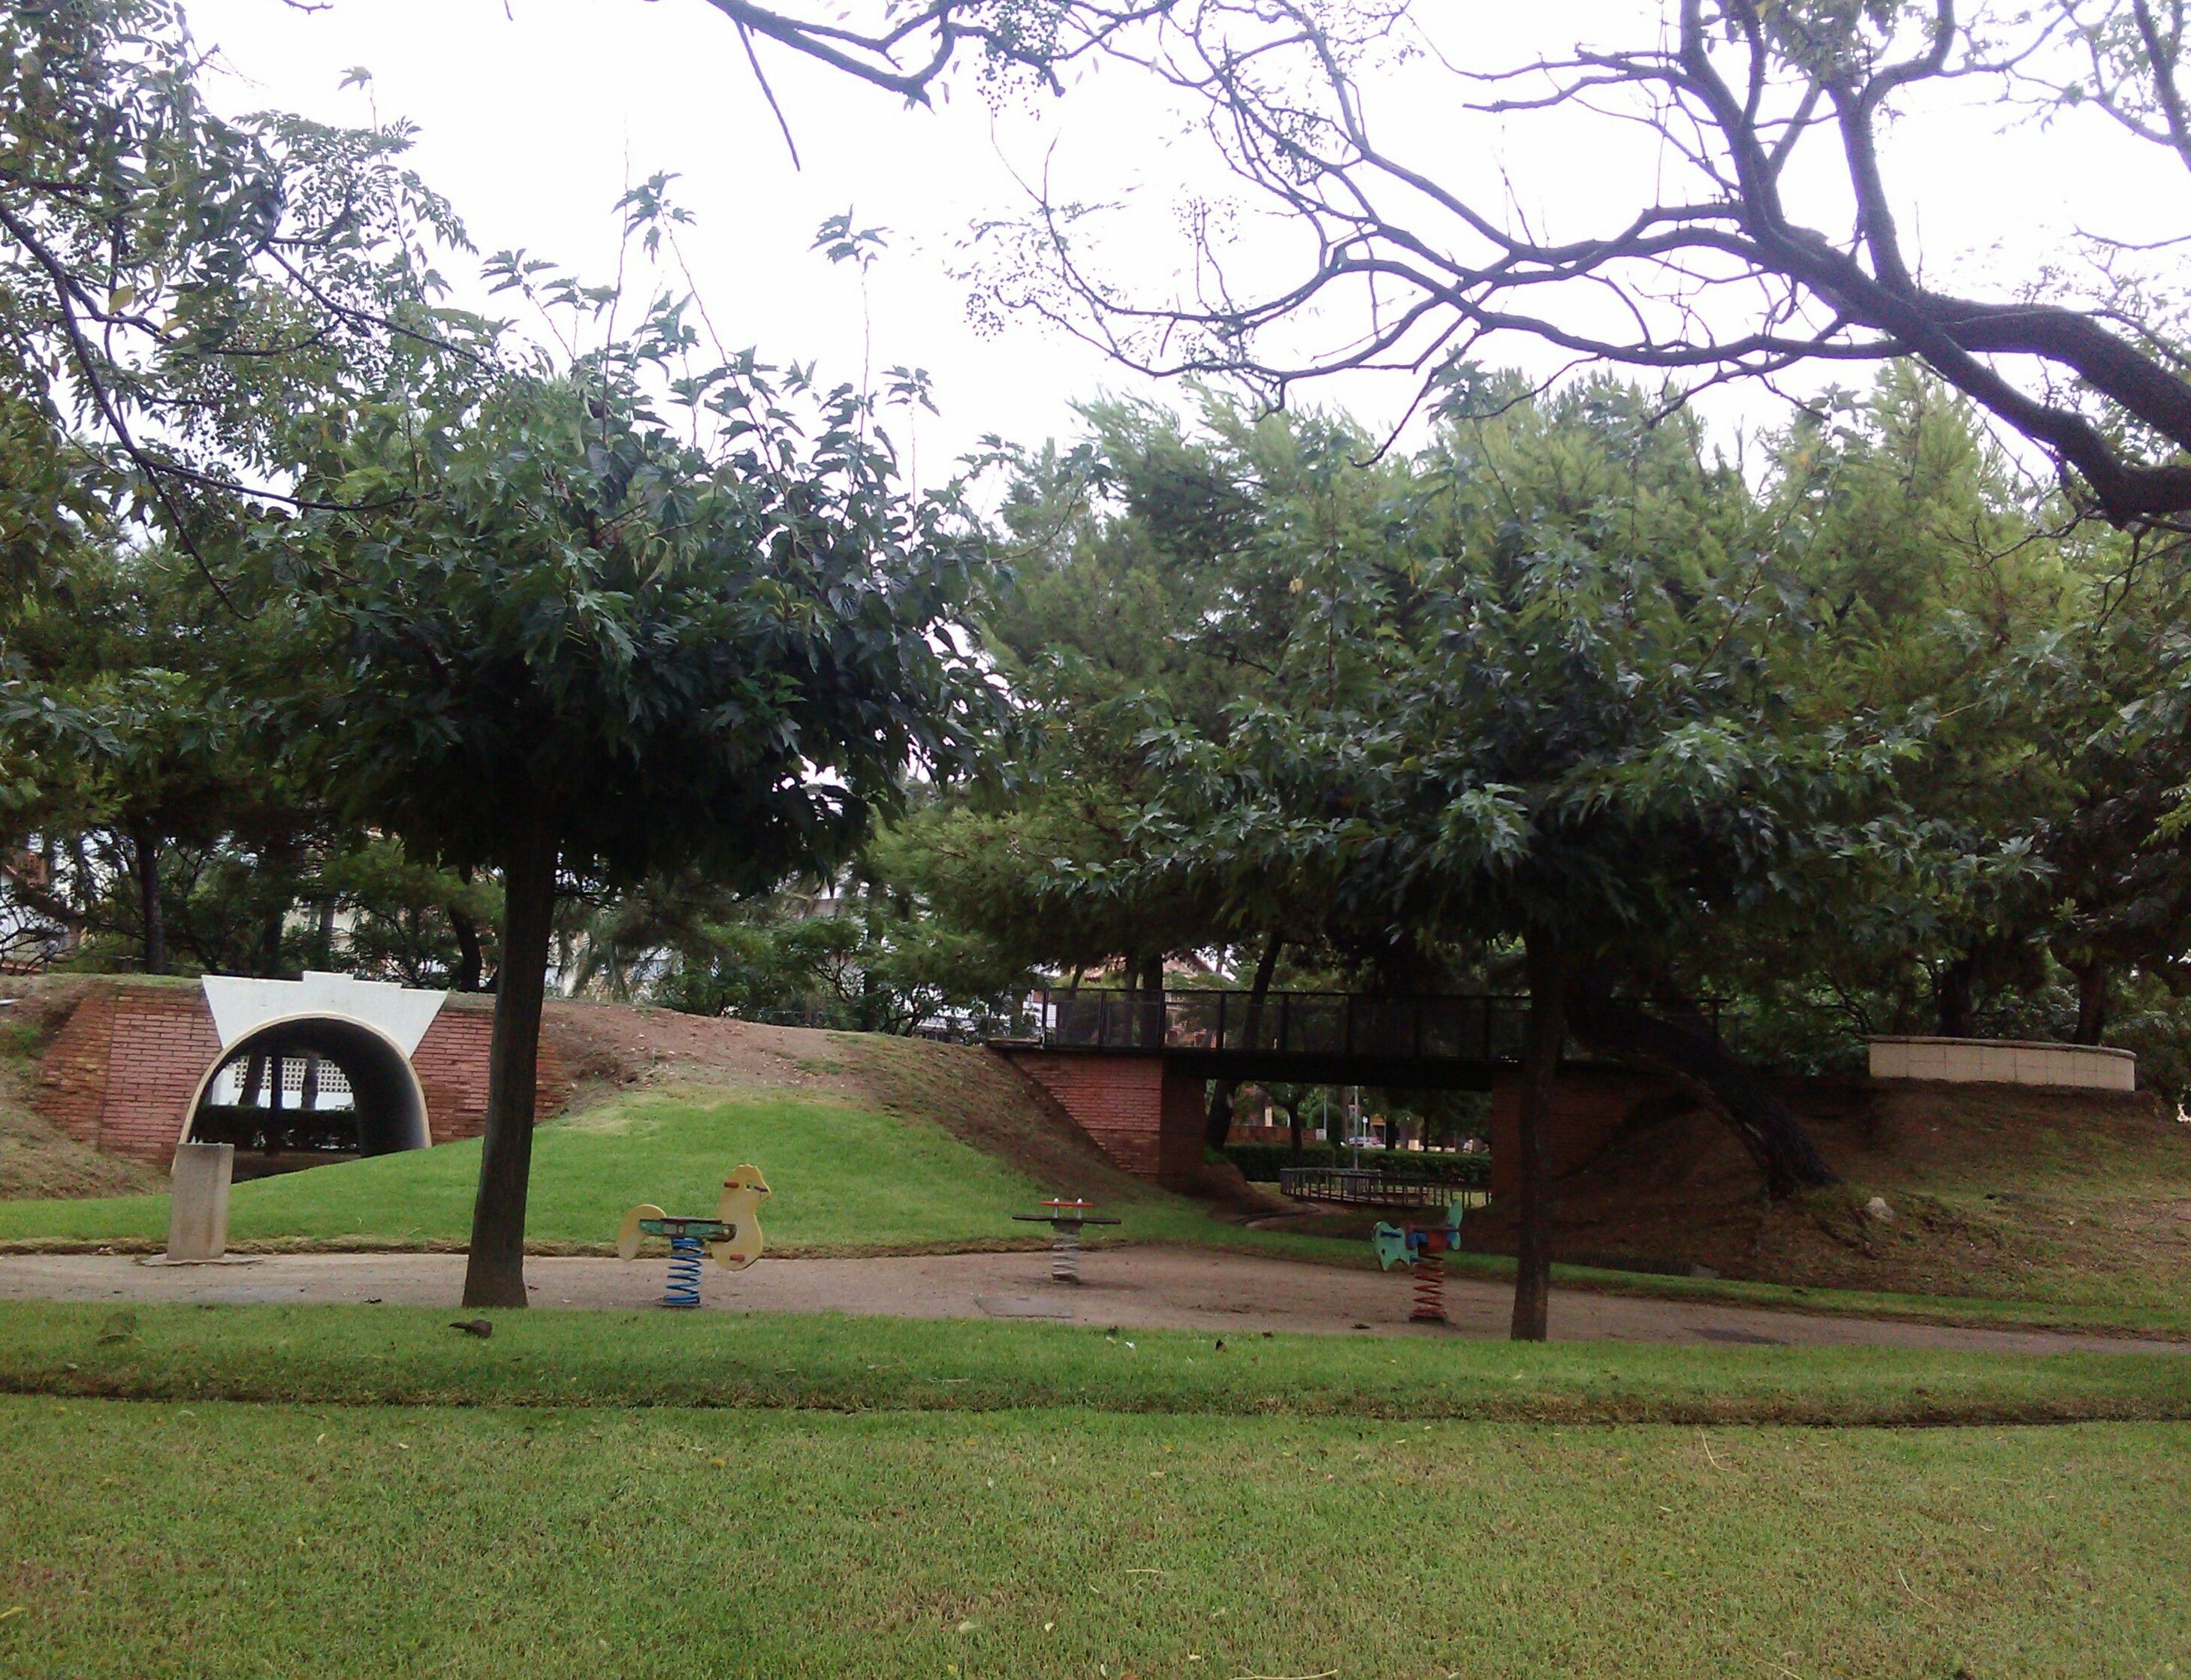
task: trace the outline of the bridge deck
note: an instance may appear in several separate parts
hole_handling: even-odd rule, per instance
[[[1526,994],[1463,994],[1384,998],[1334,992],[1272,991],[1258,1002],[1250,992],[1230,990],[1175,991],[1158,997],[1115,990],[1045,988],[1039,994],[1038,1045],[1044,1051],[1104,1054],[1161,1054],[1169,1065],[1205,1078],[1278,1078],[1317,1083],[1370,1083],[1488,1089],[1496,1069],[1518,1064],[1524,1045],[1529,1004]],[[1716,1005],[1709,1005],[1714,1036],[1718,1031]]]

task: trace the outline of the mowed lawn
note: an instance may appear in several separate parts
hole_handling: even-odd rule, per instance
[[[827,1100],[791,1096],[729,1096],[689,1091],[629,1096],[578,1118],[544,1123],[536,1133],[528,1210],[527,1238],[548,1244],[609,1244],[629,1207],[649,1201],[676,1212],[713,1213],[726,1171],[743,1161],[760,1165],[775,1193],[762,1211],[763,1231],[778,1249],[837,1251],[993,1241],[1027,1234],[1010,1220],[1047,1193],[1000,1161],[955,1139],[939,1127]],[[463,1242],[468,1237],[481,1151],[476,1140],[335,1165],[236,1185],[230,1201],[230,1240],[350,1240],[396,1246]],[[164,1239],[168,1199],[157,1196],[0,1203],[0,1239]]]
[[[2191,1355],[2075,1352],[2046,1356],[1882,1347],[1710,1347],[1596,1342],[1516,1344],[1500,1341],[1107,1330],[1008,1320],[935,1320],[826,1314],[563,1311],[497,1313],[487,1339],[452,1332],[450,1309],[381,1306],[110,1306],[0,1301],[0,1392],[152,1401],[232,1400],[307,1405],[480,1405],[993,1411],[1067,1407],[1099,1411],[1523,1422],[1895,1425],[2191,1421]]]
[[[1133,1415],[1056,1409],[989,1414],[308,1407],[0,1399],[0,1671],[66,1676],[584,1677],[609,1675],[1151,1676],[2154,1676],[2191,1671],[2190,1427],[2163,1424],[1911,1431],[1527,1426]]]

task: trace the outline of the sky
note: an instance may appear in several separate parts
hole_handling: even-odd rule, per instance
[[[993,111],[976,94],[927,112],[763,44],[764,58],[800,153],[795,168],[728,22],[699,0],[334,0],[314,11],[273,0],[190,0],[198,43],[219,50],[210,91],[229,110],[276,106],[342,122],[403,117],[418,126],[416,167],[455,204],[483,253],[520,246],[600,278],[614,269],[618,195],[658,170],[679,176],[671,193],[697,220],[680,241],[709,313],[726,339],[777,360],[819,360],[824,376],[852,380],[896,363],[929,369],[942,414],[921,418],[910,440],[924,481],[990,432],[1030,445],[1075,432],[1072,404],[1106,391],[1185,398],[1140,380],[1063,333],[1022,318],[987,333],[969,319],[965,243],[974,222],[1024,206],[1026,182],[1047,171],[1066,195],[1122,199],[1133,207],[1100,256],[1122,279],[1158,284],[1177,270],[1179,208],[1188,193],[1222,186],[1205,153],[1135,71],[1113,65],[1055,99]],[[2181,172],[2115,142],[2095,117],[2040,130],[1951,86],[1889,134],[1888,174],[1902,190],[1898,214],[1928,273],[1998,296],[2053,259],[2073,226],[2148,238],[2179,232],[2190,202]],[[1426,60],[1397,69],[1372,90],[1380,132],[1437,174],[1502,194],[1542,231],[1572,233],[1617,219],[1665,166],[1647,143],[1595,122],[1464,124],[1453,111],[1450,79]],[[1428,0],[1420,9],[1446,52],[1485,63],[1588,37],[1648,41],[1659,9],[1641,0],[1562,0],[1524,9],[1498,0]],[[808,249],[823,218],[848,210],[890,241],[867,282]],[[1358,379],[1315,392],[1380,426],[1397,420],[1411,393],[1398,382]],[[1722,436],[1778,419],[1778,400],[1751,389],[1716,393],[1704,406]],[[1539,346],[1511,342],[1499,357],[1541,373],[1556,365]],[[1835,189],[1830,171],[1795,187],[1830,206]],[[1336,343],[1355,323],[1328,320],[1304,330]],[[353,66],[373,72],[369,92],[339,86]],[[1244,251],[1287,234],[1248,227]]]

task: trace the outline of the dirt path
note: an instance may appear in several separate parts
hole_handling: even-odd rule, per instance
[[[1111,1327],[1504,1336],[1511,1292],[1498,1284],[1448,1280],[1448,1330],[1406,1323],[1408,1292],[1404,1278],[1242,1256],[1138,1247],[1089,1254],[1080,1287],[1050,1284],[1045,1256],[1029,1252],[845,1260],[771,1260],[740,1274],[707,1268],[703,1295],[709,1308],[952,1318],[1026,1318]],[[85,1301],[293,1303],[374,1301],[452,1307],[459,1297],[464,1258],[435,1255],[302,1255],[194,1267],[147,1266],[124,1256],[0,1256],[0,1298]],[[2191,1351],[2182,1344],[2083,1335],[1938,1326],[1556,1290],[1551,1313],[1554,1339],[1772,1346],[1873,1346],[2027,1353]],[[539,1307],[627,1309],[651,1305],[663,1287],[663,1261],[535,1257],[526,1267]]]

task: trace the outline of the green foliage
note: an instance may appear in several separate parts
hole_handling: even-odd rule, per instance
[[[911,759],[952,762],[964,751],[953,662],[930,634],[949,620],[981,550],[946,504],[897,498],[886,458],[861,438],[862,399],[743,361],[678,388],[690,413],[718,426],[712,455],[658,419],[638,376],[685,344],[674,310],[656,318],[653,339],[565,373],[514,373],[462,410],[420,418],[397,406],[365,413],[309,464],[315,495],[379,510],[307,511],[265,531],[260,557],[298,595],[306,622],[334,660],[333,680],[289,704],[295,747],[312,772],[348,790],[347,815],[398,832],[423,853],[458,867],[503,863],[515,825],[546,823],[573,874],[629,881],[653,870],[703,864],[714,879],[754,891],[845,856]],[[812,436],[792,415],[811,397]]]
[[[2191,873],[2173,813],[2191,777],[2182,703],[2183,555],[2084,527],[2058,532],[1961,404],[1914,373],[1888,373],[1864,398],[1839,397],[1768,442],[1761,479],[1710,453],[1700,426],[1629,386],[1595,380],[1541,400],[1488,377],[1414,458],[1381,458],[1342,423],[1205,406],[1192,427],[1151,409],[1097,407],[1078,451],[1015,457],[1013,575],[984,614],[985,635],[1022,699],[1029,741],[1008,794],[944,805],[887,835],[883,853],[948,923],[983,932],[1029,963],[1067,971],[1147,951],[1214,948],[1238,984],[1264,931],[1282,935],[1292,971],[1394,990],[1511,985],[1515,939],[1555,933],[1599,987],[1723,998],[1745,1051],[1793,1068],[1845,1067],[1869,1031],[2137,1034],[2165,1089],[2182,1054],[2167,1044]]]
[[[914,903],[862,880],[846,882],[841,893],[820,900],[783,893],[737,907],[733,914],[692,930],[679,944],[674,968],[653,989],[657,1000],[685,1012],[901,1034],[939,1024],[969,1032],[1004,1031],[1032,977],[1000,961],[981,936],[961,933],[919,912]]]
[[[280,472],[287,461],[282,435],[293,413],[368,392],[408,342],[464,336],[470,324],[432,301],[441,284],[421,240],[461,247],[464,236],[447,207],[397,162],[411,141],[407,128],[338,128],[274,112],[225,120],[212,109],[197,84],[203,54],[174,0],[31,0],[0,15],[0,111],[4,111],[9,196],[0,214],[0,316],[12,352],[0,377],[11,464],[0,479],[10,533],[53,532],[55,485],[87,472],[99,491],[191,544],[208,522],[233,516],[237,471]]]

